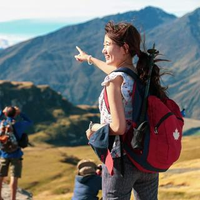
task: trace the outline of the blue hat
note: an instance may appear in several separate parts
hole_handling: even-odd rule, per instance
[[[99,158],[106,166],[110,174],[113,175],[113,159],[112,159],[110,151],[108,147],[109,147],[109,123],[101,128],[93,134],[92,135],[89,140],[89,143],[93,149],[96,154]]]

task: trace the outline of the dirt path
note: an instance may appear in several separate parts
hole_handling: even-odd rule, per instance
[[[17,196],[16,200],[32,200],[32,194],[31,194],[24,190],[20,188],[18,188],[17,192]],[[9,200],[11,199],[10,194],[10,190],[9,185],[8,185],[4,183],[3,182],[2,191],[2,198],[5,200]]]

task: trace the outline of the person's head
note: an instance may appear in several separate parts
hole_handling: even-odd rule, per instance
[[[96,174],[97,166],[92,160],[82,160],[80,161],[79,161],[77,165],[78,175],[83,176],[94,175]]]
[[[6,107],[5,113],[4,114],[8,117],[12,117],[13,119],[16,115],[16,110],[13,106],[10,106]]]
[[[104,47],[102,51],[105,57],[107,65],[112,65],[117,67],[128,59],[132,61],[132,58],[140,53],[140,48],[141,38],[140,34],[137,30],[132,24],[123,22],[116,24],[112,22],[108,22],[105,27],[105,30]]]
[[[104,46],[102,52],[105,56],[106,62],[108,65],[112,65],[118,67],[123,64],[132,62],[132,58],[137,54],[138,60],[136,67],[137,72],[142,82],[146,84],[147,79],[149,70],[149,55],[145,52],[140,49],[141,44],[142,40],[139,32],[133,25],[129,23],[121,22],[116,24],[112,22],[108,22],[105,27],[105,31]],[[167,97],[166,91],[168,87],[162,87],[160,83],[160,77],[166,73],[161,74],[158,66],[155,63],[152,72],[150,88],[151,93],[157,96],[162,99]]]

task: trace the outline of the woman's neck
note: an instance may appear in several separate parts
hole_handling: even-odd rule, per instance
[[[134,71],[136,71],[136,69],[134,65],[133,64],[132,59],[127,59],[123,61],[116,67],[118,68],[122,67],[126,67]]]

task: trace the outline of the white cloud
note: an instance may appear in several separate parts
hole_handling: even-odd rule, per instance
[[[156,0],[152,1],[148,0],[19,0],[15,1],[11,0],[0,0],[0,21],[20,19],[31,18],[57,18],[90,17],[100,17],[111,14],[115,14],[120,12],[124,12],[132,10],[138,10],[145,7],[150,5],[164,9],[165,11],[179,15],[179,16],[191,11],[200,6],[200,0],[170,0],[166,1]]]
[[[4,49],[8,47],[9,46],[9,42],[8,41],[4,39],[0,39],[0,49]]]
[[[9,34],[3,35],[5,34],[0,34],[0,40],[3,41],[7,41],[7,46],[10,46],[22,41],[28,40],[28,39],[32,38],[31,36],[27,35],[23,35]]]

